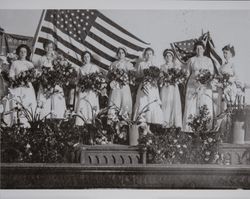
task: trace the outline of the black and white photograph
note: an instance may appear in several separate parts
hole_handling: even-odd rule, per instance
[[[250,188],[250,58],[249,54],[250,38],[250,4],[246,2],[240,7],[245,9],[222,7],[215,9],[205,6],[198,8],[176,6],[172,8],[143,6],[113,8],[96,6],[66,6],[31,8],[0,9],[0,92],[1,178],[0,185],[1,189],[141,189],[181,190],[214,189],[230,190]]]

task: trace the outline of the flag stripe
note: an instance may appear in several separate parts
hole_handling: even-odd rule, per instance
[[[77,65],[82,65],[82,62],[69,55],[59,48],[57,48],[57,52],[61,54],[67,59],[71,62]],[[38,54],[42,56],[45,54],[45,51],[39,48],[36,48],[35,53],[36,54]]]
[[[116,35],[122,37],[120,38],[124,38],[125,40],[129,41],[134,44],[141,47],[144,46],[145,46],[145,44],[140,42],[137,40],[136,40],[130,36],[129,37],[126,33],[125,35],[124,32],[122,32],[115,27],[111,25],[105,21],[98,17],[97,17],[95,21],[95,22],[99,24]]]
[[[47,38],[43,37],[42,36],[41,34],[40,37],[38,39],[37,48],[43,49],[43,43],[50,41],[55,43],[56,47],[64,51],[64,52],[68,54],[74,58],[80,61],[81,59],[81,54],[75,51],[71,50],[71,49],[66,47],[61,43],[56,41],[51,37]]]
[[[101,13],[99,11],[98,13],[98,17],[102,19],[102,20],[106,22],[120,31],[133,38],[137,40],[138,41],[142,42],[144,44],[149,45],[149,44],[140,39],[126,30],[114,22],[112,21]]]
[[[61,50],[63,50],[67,53],[68,52],[73,56],[71,57],[78,59],[76,60],[81,60],[81,54],[84,52],[79,49],[76,50],[78,51],[72,51],[71,49],[64,46],[64,43],[62,43],[58,42],[55,38],[54,38],[49,41],[54,40],[53,41],[57,46],[59,45]],[[42,43],[46,42],[50,40],[48,38],[44,38],[47,36],[45,34],[41,33],[36,46],[39,48],[43,49]],[[108,66],[112,63],[111,62],[103,58],[99,57],[98,58],[100,62],[103,62],[104,66]],[[86,50],[90,51],[93,55],[94,59],[95,57],[94,52],[89,49],[85,49],[87,48],[83,49]],[[43,35],[44,37],[42,37]]]
[[[116,53],[118,48],[113,45],[110,43],[109,43],[100,37],[98,36],[94,33],[90,31],[88,35],[90,37],[95,40],[99,43],[102,44],[102,45]],[[138,56],[128,53],[127,56],[129,59],[134,59],[138,58]]]
[[[215,58],[220,64],[221,66],[222,64],[222,60],[218,54],[216,53],[213,42],[211,40],[209,41],[210,47],[211,52]],[[212,47],[211,45],[212,42]]]
[[[101,25],[95,22],[94,22],[93,26],[95,27],[102,32],[112,38],[124,45],[137,51],[143,51],[144,48],[143,48],[132,43],[124,39],[110,31]]]
[[[84,50],[83,51],[78,48],[74,45],[63,39],[57,34],[52,30],[48,28],[42,27],[42,31],[48,34],[51,34],[54,38],[65,46],[69,48],[77,53],[81,55],[82,54]],[[100,56],[111,62],[113,62],[115,59],[102,51],[98,49],[94,46],[86,41],[83,41],[83,44],[80,45],[84,46],[85,51],[86,50],[86,46],[90,51],[94,52]],[[67,38],[68,36],[66,35],[62,38]]]
[[[90,30],[90,32],[95,33],[93,34],[97,35],[104,40],[113,45],[117,48],[123,45],[119,42],[120,41],[115,40],[102,32],[96,28],[92,26]],[[141,52],[128,47],[126,47],[128,52],[130,53],[138,56]]]
[[[76,45],[72,44],[68,39],[68,41],[65,39],[70,37],[68,35],[64,35],[58,34],[58,33],[57,29],[55,33],[52,29],[51,29],[47,27],[44,27],[44,25],[41,29],[41,33],[45,33],[52,36],[54,39],[61,43],[65,46],[69,48],[79,54],[81,54],[84,50],[83,51],[79,49]]]

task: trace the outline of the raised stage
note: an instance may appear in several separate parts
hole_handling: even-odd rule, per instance
[[[141,152],[137,147],[125,146],[97,146],[83,146],[80,151],[77,151],[71,160],[76,163],[1,163],[1,189],[59,189],[63,188],[68,189],[97,188],[112,188],[165,189],[192,189],[196,188],[203,189],[250,189],[250,144],[241,145],[229,144],[221,144],[221,152],[225,154],[225,161],[215,164],[175,164],[171,165],[163,164],[147,164],[145,152]]]

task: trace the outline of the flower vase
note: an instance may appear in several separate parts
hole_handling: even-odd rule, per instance
[[[234,115],[233,117],[233,121],[232,136],[232,143],[235,144],[244,144],[245,142],[245,115],[243,110],[237,110]]]
[[[129,128],[129,144],[130,146],[134,146],[138,145],[139,134],[139,130],[137,125],[131,125]]]

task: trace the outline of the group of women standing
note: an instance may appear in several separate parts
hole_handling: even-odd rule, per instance
[[[142,90],[142,82],[137,90],[135,103],[133,103],[131,91],[129,84],[122,87],[112,87],[109,96],[109,106],[115,105],[122,110],[127,111],[131,119],[135,120],[141,112],[145,106],[148,106],[148,110],[145,114],[145,119],[147,123],[152,123],[163,124],[167,127],[180,127],[184,131],[191,131],[188,124],[190,114],[195,115],[199,113],[199,108],[203,105],[207,105],[211,118],[214,116],[214,104],[212,94],[212,87],[211,83],[205,84],[201,84],[196,81],[196,77],[201,69],[208,69],[212,75],[215,73],[213,64],[210,58],[204,56],[205,45],[200,41],[195,44],[194,50],[197,55],[189,59],[186,66],[182,67],[177,63],[175,53],[170,49],[166,49],[163,53],[165,63],[158,68],[164,72],[171,68],[178,68],[186,71],[188,78],[186,85],[185,98],[185,102],[184,113],[182,110],[181,96],[178,85],[171,85],[160,87],[148,85]],[[9,89],[13,99],[22,103],[27,109],[35,110],[37,105],[42,105],[41,117],[63,118],[66,110],[66,104],[63,90],[60,86],[56,86],[57,91],[48,98],[45,94],[42,86],[39,86],[37,96],[31,83],[26,87],[21,86]],[[126,58],[127,52],[124,47],[117,48],[117,61],[111,64],[110,69],[121,69],[125,71],[135,71],[138,77],[144,77],[144,69],[148,69],[151,66],[156,66],[153,62],[154,52],[153,48],[146,48],[143,54],[143,59],[136,67]],[[93,106],[98,113],[99,109],[99,96],[92,90],[81,91],[80,89],[76,89],[77,92],[74,109],[78,115],[83,116],[87,121],[91,121],[93,116]],[[21,72],[35,67],[29,60],[30,52],[29,46],[21,45],[16,50],[19,59],[11,64],[9,75],[12,79]],[[90,52],[86,51],[82,55],[82,59],[83,65],[77,69],[79,77],[92,73],[99,72],[99,67],[92,63],[92,56]],[[53,43],[47,43],[43,45],[46,53],[40,60],[38,68],[38,72],[43,67],[53,68],[52,62],[55,58],[55,49]],[[234,48],[228,45],[222,49],[226,60],[225,64],[221,67],[219,72],[229,72],[233,78],[236,78],[234,66],[230,59],[235,55]],[[13,124],[17,116],[13,115],[9,119],[9,125]],[[83,125],[84,121],[78,118],[75,123],[78,125]],[[14,102],[8,106],[5,106],[6,110],[10,110],[14,106]],[[235,92],[234,87],[229,92]]]

